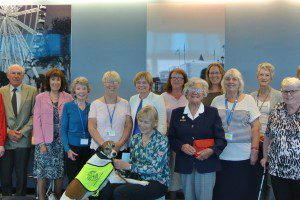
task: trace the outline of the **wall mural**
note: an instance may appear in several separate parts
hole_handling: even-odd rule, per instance
[[[70,83],[71,75],[70,67],[71,61],[71,5],[2,5],[0,8],[0,70],[1,80],[0,87],[8,83],[5,74],[8,66],[14,64],[18,64],[24,67],[26,75],[23,82],[31,85],[38,86],[42,75],[51,68],[60,68],[66,75],[68,83]]]

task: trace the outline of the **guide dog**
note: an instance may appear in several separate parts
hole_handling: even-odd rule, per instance
[[[115,145],[114,142],[110,141],[106,141],[97,149],[95,154],[87,161],[87,163],[96,166],[104,166],[113,161],[111,160],[116,157],[117,153],[115,149],[114,150]],[[90,191],[89,191],[83,186],[79,180],[75,178],[68,186],[63,194],[61,198],[61,200],[81,200],[86,199],[93,194],[95,193]],[[100,190],[106,186],[108,182],[113,183],[124,183],[139,184],[144,186],[149,184],[149,182],[147,181],[141,181],[133,179],[124,178],[119,176],[115,169],[113,169],[113,170],[103,183],[101,185],[98,190]]]

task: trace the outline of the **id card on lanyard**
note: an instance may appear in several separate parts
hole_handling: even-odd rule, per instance
[[[80,139],[80,145],[88,145],[89,143],[89,139],[87,138],[86,137],[85,127],[84,124],[80,109],[79,108],[78,104],[77,103],[78,113],[80,117],[82,128],[83,137]]]
[[[229,129],[231,122],[234,112],[239,96],[240,95],[237,95],[233,105],[230,111],[229,112],[228,103],[228,99],[226,94],[225,99],[226,115],[226,126],[224,127],[225,135],[225,139],[228,140],[233,140],[234,135],[229,130]]]
[[[110,137],[115,137],[116,135],[115,129],[114,131],[113,129],[113,119],[117,103],[117,102],[115,103],[112,114],[110,114],[110,111],[108,106],[106,102],[106,98],[104,96],[105,103],[109,117],[110,121],[110,129],[108,129],[105,131],[107,136]]]

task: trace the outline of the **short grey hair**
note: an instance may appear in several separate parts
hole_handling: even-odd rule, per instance
[[[201,84],[204,89],[203,93],[204,97],[206,97],[208,93],[208,87],[209,87],[207,82],[203,79],[197,77],[193,77],[189,79],[187,83],[185,83],[183,91],[184,95],[187,96],[188,90],[194,86],[196,84]]]
[[[87,90],[89,94],[91,90],[91,87],[87,78],[83,77],[78,77],[74,79],[71,85],[70,89],[72,94],[75,95],[75,88],[77,84],[83,85],[87,87]]]
[[[103,85],[109,78],[112,78],[116,80],[116,82],[117,80],[119,84],[121,83],[121,79],[119,73],[115,71],[109,71],[105,72],[102,78]]]
[[[289,86],[292,86],[297,87],[300,91],[300,79],[299,79],[295,77],[286,77],[286,79],[285,77],[281,83],[281,87],[282,91],[285,87]]]
[[[17,64],[12,64],[14,65],[10,65],[7,69],[7,74],[9,74],[12,68],[15,67],[20,67],[21,69],[22,74],[25,74],[25,70],[24,67],[21,66]]]
[[[238,92],[241,93],[244,91],[244,83],[242,75],[239,70],[235,69],[237,68],[232,68],[228,70],[227,70],[221,82],[221,85],[224,92],[226,92],[225,86],[224,82],[226,78],[231,77],[238,78],[239,82],[239,85]]]
[[[271,78],[272,80],[274,76],[274,74],[275,68],[272,64],[267,62],[262,62],[264,63],[260,63],[257,68],[257,78],[260,72],[262,68],[263,69],[264,69],[270,72]]]

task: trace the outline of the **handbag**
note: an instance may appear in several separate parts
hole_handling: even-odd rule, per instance
[[[195,148],[196,152],[194,154],[195,157],[198,157],[198,152],[199,152],[213,146],[215,143],[214,144],[214,139],[200,139],[198,140],[194,140],[193,143],[193,147]]]

